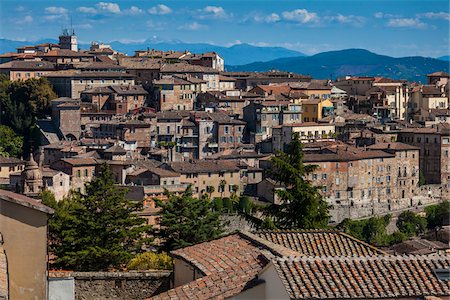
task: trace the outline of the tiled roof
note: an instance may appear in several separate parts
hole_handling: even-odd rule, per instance
[[[367,147],[368,149],[379,150],[391,150],[396,151],[415,150],[419,150],[420,148],[410,145],[398,142],[390,142],[388,143],[377,143],[373,145]]]
[[[172,256],[185,261],[193,266],[205,276],[196,280],[163,293],[151,299],[222,299],[231,297],[251,287],[257,279],[257,275],[273,258],[290,257],[296,257],[304,255],[327,255],[348,256],[384,254],[381,251],[336,231],[293,231],[289,232],[271,231],[250,233],[239,232],[217,239],[192,246],[172,251]],[[295,243],[279,243],[280,239],[273,238],[279,234],[283,234],[285,238],[289,235],[303,235],[303,242],[310,245],[307,251]],[[316,237],[322,233],[320,243]]]
[[[416,297],[425,296],[450,296],[450,281],[440,281],[432,270],[450,268],[450,256],[446,255],[441,257],[419,256],[350,257],[340,258],[330,257],[324,258],[316,257],[284,258],[272,260],[279,276],[291,299],[375,299]]]
[[[298,252],[299,254],[307,256],[367,256],[385,254],[378,249],[339,231],[329,230],[304,230],[298,231],[294,230],[292,231],[260,231],[254,232],[254,234],[269,241],[283,246]]]
[[[436,72],[426,75],[429,76],[437,76],[446,77],[450,77],[450,74],[445,72],[439,71],[441,72]]]
[[[26,61],[14,60],[16,61],[5,62],[7,63],[0,64],[0,69],[15,70],[35,70],[39,71],[46,70],[55,70],[55,64],[50,62],[44,61]]]
[[[25,161],[17,158],[11,157],[1,157],[0,155],[0,165],[12,165],[25,164]]]
[[[23,195],[4,190],[0,189],[0,200],[2,200],[10,202],[27,207],[43,212],[49,214],[53,214],[54,210],[44,205],[40,202],[36,200]]]
[[[173,251],[172,254],[175,258],[183,259],[198,268],[205,276],[189,283],[175,288],[152,298],[154,299],[224,299],[238,294],[245,289],[247,285],[268,262],[267,258],[262,253],[265,246],[245,237],[241,234],[237,233],[207,242]]]

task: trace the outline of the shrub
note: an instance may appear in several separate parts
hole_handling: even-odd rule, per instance
[[[173,262],[171,257],[165,252],[159,254],[154,252],[144,252],[146,253],[139,254],[129,261],[127,268],[130,270],[142,270],[163,269],[165,270],[173,268]]]

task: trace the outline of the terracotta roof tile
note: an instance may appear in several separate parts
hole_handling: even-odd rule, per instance
[[[272,242],[293,250],[305,256],[367,256],[385,254],[382,251],[344,233],[332,230],[308,230],[294,231],[261,231],[255,232],[256,235]]]
[[[349,257],[342,258],[328,257],[324,258],[318,257],[304,257],[292,259],[281,258],[272,260],[276,270],[291,299],[304,299],[308,298],[323,299],[341,299],[345,298],[358,299],[367,299],[400,298],[426,296],[450,296],[450,281],[440,281],[433,272],[436,269],[450,269],[450,255],[440,257],[434,256],[417,256]]]

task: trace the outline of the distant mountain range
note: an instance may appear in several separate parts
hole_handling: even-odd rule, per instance
[[[406,79],[410,81],[417,81],[426,82],[426,74],[432,73],[438,71],[449,72],[449,63],[439,59],[420,57],[409,57],[397,58],[376,54],[366,50],[360,49],[345,49],[347,50],[333,51],[320,53],[309,57],[304,56],[300,57],[282,58],[264,62],[256,62],[244,65],[226,67],[228,71],[266,71],[274,69],[278,70],[289,71],[302,74],[308,74],[315,78],[325,79],[330,78],[334,79],[339,76],[352,75],[382,76],[397,79]]]
[[[131,55],[137,50],[153,49],[183,51],[188,50],[194,53],[201,53],[213,51],[218,52],[225,60],[227,71],[265,71],[274,69],[312,75],[315,78],[325,79],[348,75],[354,75],[383,76],[396,79],[406,79],[410,81],[417,81],[426,82],[426,74],[438,71],[449,72],[449,56],[443,56],[436,59],[416,56],[399,58],[381,55],[362,49],[350,49],[320,53],[312,56],[306,56],[302,53],[280,47],[259,47],[246,44],[237,44],[230,47],[219,46],[203,43],[186,43],[179,41],[166,41],[150,38],[143,42],[125,43],[114,41],[109,43],[113,49]],[[56,39],[45,39],[31,42],[27,41],[16,41],[4,39],[0,39],[0,53],[11,52],[22,46],[44,43],[58,43]],[[89,44],[80,44],[80,49],[89,49]]]
[[[133,55],[135,50],[144,50],[148,48],[152,49],[183,51],[188,50],[194,53],[201,53],[214,51],[220,54],[225,60],[226,64],[233,65],[239,65],[246,64],[257,61],[268,61],[279,58],[305,56],[299,52],[279,47],[259,47],[246,44],[237,44],[230,47],[219,46],[203,43],[186,43],[178,41],[162,41],[150,39],[143,42],[129,43],[125,43],[114,41],[109,43],[114,50],[125,53],[129,55]],[[15,52],[16,48],[27,45],[31,45],[45,43],[58,43],[58,41],[53,39],[46,39],[32,42],[22,41],[16,41],[4,39],[0,39],[0,53],[11,52]],[[89,49],[89,44],[79,44],[80,49]]]
[[[445,61],[450,61],[450,56],[448,55],[446,56],[442,56],[437,58],[437,59]]]

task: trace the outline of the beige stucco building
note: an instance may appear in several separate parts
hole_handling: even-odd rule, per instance
[[[0,231],[3,238],[3,250],[6,257],[7,283],[7,292],[10,296],[5,299],[47,299],[47,223],[49,215],[53,213],[52,209],[31,198],[4,190],[0,190]],[[2,265],[0,268],[4,270],[6,266]]]

